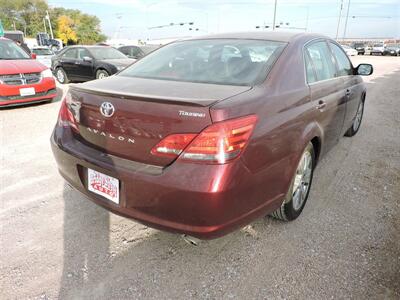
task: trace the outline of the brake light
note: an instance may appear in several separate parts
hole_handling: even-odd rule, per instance
[[[238,157],[246,146],[257,121],[257,118],[254,114],[249,116],[243,117],[216,123],[208,127],[198,134],[176,134],[169,136],[164,139],[152,150],[152,154],[157,155],[165,155],[175,157],[180,155],[182,159],[192,161],[201,161],[210,163],[223,164]]]
[[[76,121],[72,113],[69,109],[68,106],[69,98],[71,97],[69,93],[67,93],[61,104],[61,105],[58,117],[58,126],[65,127],[71,127],[78,132],[78,128],[76,124]]]

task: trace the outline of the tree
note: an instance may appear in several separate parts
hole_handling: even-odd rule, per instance
[[[57,35],[56,33],[57,38],[61,39],[64,44],[76,43],[78,40],[76,32],[73,29],[74,24],[72,19],[69,17],[65,15],[61,15],[57,20]]]
[[[49,8],[46,0],[0,0],[0,16],[5,30],[20,30],[24,32],[26,37],[36,37],[37,33],[45,31],[43,20],[48,10],[52,24],[52,28],[56,37],[61,37],[69,43],[92,44],[106,40],[106,36],[101,33],[100,24],[100,20],[95,16],[83,13],[79,10],[60,8],[62,7]],[[63,16],[61,23],[59,18]]]

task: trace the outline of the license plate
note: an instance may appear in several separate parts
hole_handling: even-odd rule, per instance
[[[100,195],[117,204],[119,204],[119,180],[110,176],[104,174],[88,168],[88,190],[99,195]]]
[[[20,96],[28,96],[35,95],[35,91],[34,87],[30,87],[32,88],[22,88],[18,91],[20,91]]]

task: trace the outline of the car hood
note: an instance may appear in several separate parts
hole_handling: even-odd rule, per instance
[[[40,72],[48,68],[44,66],[44,65],[37,61],[32,59],[22,59],[18,60],[0,60],[0,75],[14,74],[25,73],[35,73]]]
[[[120,76],[112,76],[105,79],[92,81],[74,86],[74,88],[97,94],[110,95],[127,99],[132,98],[140,98],[155,102],[185,104],[189,104],[197,106],[208,106],[220,101],[250,90],[251,86],[243,86],[225,85],[202,83],[198,83],[175,81],[151,79],[140,78]]]
[[[125,67],[131,64],[137,60],[128,58],[126,59],[110,59],[100,60],[98,61],[110,64],[117,66]]]

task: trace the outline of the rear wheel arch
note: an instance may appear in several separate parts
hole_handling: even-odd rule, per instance
[[[318,163],[320,154],[321,152],[321,141],[320,137],[316,136],[311,139],[311,144],[312,142],[314,148],[315,162],[315,166]]]
[[[323,143],[323,131],[319,124],[315,122],[313,122],[306,126],[301,138],[302,139],[301,148],[302,149],[298,149],[299,153],[303,151],[307,145],[307,144],[311,142],[313,144],[315,153],[315,162],[317,163],[320,157],[322,147]]]

